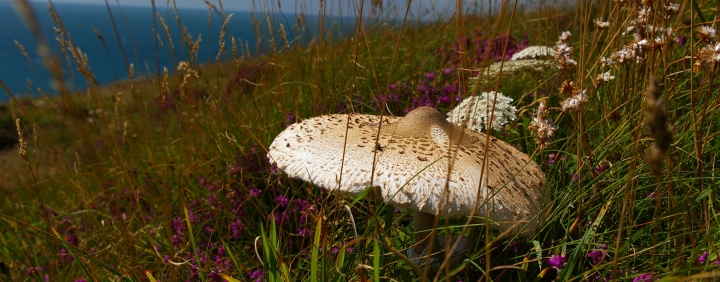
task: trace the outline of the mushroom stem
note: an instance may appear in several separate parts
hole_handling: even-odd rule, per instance
[[[413,210],[413,229],[415,232],[415,243],[408,251],[408,256],[416,266],[423,266],[426,262],[425,258],[430,255],[428,248],[430,245],[430,234],[433,230],[434,221],[436,216],[428,213]],[[440,249],[433,252],[444,252],[459,240],[458,245],[453,251],[448,262],[451,267],[453,267],[460,263],[466,257],[463,255],[467,250],[467,243],[465,238],[461,236],[456,236],[450,235],[449,245],[445,235],[437,235],[436,239],[439,244]],[[438,272],[439,263],[447,258],[446,257],[435,257],[430,259],[431,272]]]
[[[415,243],[414,248],[419,251],[425,250],[429,243],[429,236],[432,229],[435,218],[435,215],[419,211],[413,210],[413,229],[415,232]]]

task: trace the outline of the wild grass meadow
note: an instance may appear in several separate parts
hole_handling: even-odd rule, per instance
[[[316,11],[300,11],[282,26],[268,25],[277,14],[274,1],[265,1],[254,14],[256,51],[223,32],[234,21],[219,3],[208,1],[210,16],[223,19],[216,62],[200,64],[196,59],[199,34],[182,34],[177,66],[145,76],[136,73],[138,66],[126,64],[129,79],[98,86],[82,50],[78,50],[62,25],[62,14],[54,13],[61,50],[50,50],[27,0],[15,1],[38,45],[18,48],[17,57],[36,51],[43,60],[34,68],[45,68],[53,75],[56,94],[33,99],[5,90],[13,99],[0,107],[2,149],[0,159],[0,281],[458,281],[714,281],[720,276],[720,197],[718,169],[720,148],[720,81],[714,77],[720,65],[720,40],[717,34],[720,5],[718,1],[617,0],[579,1],[572,6],[549,0],[532,9],[522,9],[513,1],[505,1],[489,13],[472,13],[471,5],[490,5],[486,0],[459,5],[451,16],[406,16],[405,2],[353,1],[322,9],[371,10],[374,16],[353,17],[350,29],[341,29]],[[498,232],[483,219],[438,219],[435,230],[439,234],[462,234],[472,241],[463,261],[434,270],[408,263],[407,251],[413,240],[412,212],[393,208],[376,200],[343,197],[285,174],[268,160],[267,151],[274,138],[291,124],[320,115],[354,113],[403,116],[419,106],[431,106],[445,114],[466,98],[495,91],[513,99],[511,103],[490,103],[490,107],[515,107],[503,125],[480,129],[528,154],[545,174],[536,232],[527,238]],[[73,90],[60,79],[71,74],[88,83],[87,89]],[[182,19],[171,14],[161,25],[183,26]],[[306,25],[308,15],[320,17],[319,27]],[[161,27],[156,39],[170,45]],[[174,1],[155,1],[172,11]],[[528,60],[511,60],[524,49]]]

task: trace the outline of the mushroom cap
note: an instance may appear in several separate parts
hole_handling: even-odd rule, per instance
[[[509,230],[513,233],[534,234],[536,220],[532,220],[539,211],[539,202],[542,188],[545,182],[544,173],[528,156],[501,140],[491,137],[488,146],[488,167],[481,184],[486,135],[475,131],[466,130],[447,121],[444,115],[430,107],[419,107],[401,118],[396,117],[358,114],[339,114],[314,117],[289,126],[274,139],[268,153],[269,160],[291,177],[298,178],[344,196],[356,196],[370,186],[378,188],[375,196],[398,208],[407,208],[431,214],[452,217],[464,217],[472,213],[479,198],[477,215],[487,217],[495,222],[500,230]],[[455,160],[450,173],[448,171],[451,159]],[[527,227],[521,222],[531,222]]]

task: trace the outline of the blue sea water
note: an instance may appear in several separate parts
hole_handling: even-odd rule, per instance
[[[152,7],[127,6],[119,7],[111,0],[111,12],[119,33],[120,45],[116,37],[108,11],[103,1],[98,1],[99,5],[89,5],[62,3],[56,3],[55,7],[75,45],[87,54],[92,72],[100,85],[107,84],[119,79],[128,79],[128,74],[120,46],[124,49],[128,62],[135,65],[135,76],[154,76],[165,67],[172,72],[180,61],[188,60],[187,47],[181,42],[179,25],[172,7],[158,6],[157,11],[169,27],[174,48],[171,50],[166,34],[158,20],[154,25]],[[35,51],[35,41],[11,3],[0,1],[0,78],[13,94],[39,96],[38,86],[48,95],[56,94],[50,86],[51,78]],[[197,55],[198,62],[210,62],[215,60],[218,50],[218,40],[223,19],[214,12],[210,13],[210,22],[208,26],[208,11],[203,9],[179,9],[180,20],[187,31],[196,40],[200,35],[202,39]],[[54,55],[63,59],[65,80],[72,90],[86,89],[87,85],[84,78],[75,70],[73,78],[56,39],[55,25],[50,16],[47,4],[34,4],[35,11]],[[224,11],[233,15],[226,30],[224,60],[232,59],[230,36],[247,43],[251,52],[256,55],[255,32],[250,11]],[[275,14],[270,16],[274,21],[273,33],[278,34],[278,23],[282,23],[286,28],[289,38],[300,40],[310,38],[311,32],[298,36],[294,28],[296,20],[294,15]],[[24,46],[30,56],[35,72],[15,44],[15,39]],[[337,20],[344,31],[352,30],[352,20]],[[264,15],[260,15],[261,30],[267,31],[267,22]],[[8,101],[10,97],[4,90],[0,90],[0,102]],[[317,17],[307,19],[310,31],[316,26]],[[97,29],[104,39],[106,49],[92,29]],[[152,29],[155,25],[158,30],[159,42]],[[33,85],[28,90],[28,81]]]

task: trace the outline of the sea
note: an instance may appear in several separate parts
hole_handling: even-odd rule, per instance
[[[134,77],[155,76],[166,68],[171,72],[175,70],[179,62],[188,60],[187,46],[181,41],[180,25],[172,7],[159,6],[155,9],[169,28],[172,40],[172,49],[165,31],[158,18],[153,18],[153,7],[137,6],[117,6],[115,1],[110,1],[110,12],[101,0],[96,4],[55,3],[54,7],[77,48],[86,54],[91,70],[100,86],[129,78],[123,51],[128,64],[134,64]],[[0,79],[14,95],[40,97],[39,87],[46,95],[54,95],[58,92],[51,86],[51,76],[44,68],[35,48],[36,44],[31,32],[10,2],[0,1]],[[232,60],[231,37],[235,37],[238,43],[242,42],[244,52],[256,55],[256,33],[250,11],[218,11],[203,9],[179,8],[177,13],[186,31],[195,40],[202,38],[197,53],[197,63],[215,62],[218,51],[220,31],[224,18],[220,13],[233,14],[225,30],[225,51],[220,60]],[[76,71],[77,65],[68,66],[67,61],[56,39],[55,24],[50,15],[47,3],[34,3],[33,7],[53,55],[63,60],[65,84],[72,90],[86,89],[88,85],[83,77]],[[279,24],[283,24],[291,44],[300,44],[312,38],[318,24],[318,16],[306,16],[307,30],[297,29],[297,20],[295,15],[276,13],[270,16],[278,48],[282,45],[279,36]],[[353,31],[354,19],[337,17],[333,19],[334,31],[339,36]],[[262,35],[268,33],[267,14],[257,14]],[[10,95],[0,87],[0,103],[10,101]],[[25,57],[17,46],[16,41],[27,51],[30,61]],[[116,36],[111,17],[118,31]],[[97,36],[95,29],[102,36],[102,40]],[[152,30],[157,27],[158,35]]]
[[[53,6],[75,45],[87,56],[92,73],[100,86],[129,78],[127,64],[134,64],[134,77],[156,76],[166,68],[172,73],[180,62],[188,60],[187,48],[181,40],[180,26],[173,7],[165,5],[166,1],[158,1],[154,12],[151,6],[118,6],[116,1],[108,1],[110,8],[105,5],[105,1],[97,0],[95,4],[77,4],[55,1]],[[36,51],[36,44],[32,34],[14,7],[12,1],[0,0],[0,79],[13,95],[39,97],[40,91],[51,96],[57,94],[57,90],[51,87],[52,80]],[[248,11],[220,11],[179,7],[177,13],[187,33],[195,40],[202,39],[197,52],[197,63],[216,62],[220,30],[225,16],[233,14],[225,31],[225,51],[221,57],[223,61],[232,60],[231,36],[254,56],[268,49],[262,47],[256,50],[256,32],[253,23],[253,14]],[[276,44],[280,45],[279,24],[283,24],[291,44],[306,44],[319,34],[319,17],[315,15],[305,15],[303,23],[304,29],[298,29],[297,15],[290,13],[256,13],[264,44],[268,42],[268,14]],[[47,2],[31,2],[53,55],[62,60],[65,85],[72,91],[87,89],[88,85],[73,63],[68,63],[56,39],[55,24],[50,15]],[[435,0],[416,0],[410,10],[425,11],[420,13],[411,12],[410,18],[432,22],[453,14],[454,5],[440,9]],[[348,16],[327,16],[325,20],[325,33],[331,32],[334,38],[341,38],[352,35],[356,28],[356,18]],[[380,23],[399,25],[403,9],[390,9],[391,19],[375,18],[363,21],[368,25]],[[493,5],[486,5],[485,1],[472,1],[483,5],[466,7],[468,14],[487,14],[487,7],[500,7],[501,0],[490,0]],[[518,0],[530,10],[544,4],[544,0]],[[153,15],[161,16],[171,33],[172,48],[159,18]],[[10,101],[10,95],[0,87],[0,103]],[[574,0],[552,0],[554,4],[573,5]],[[16,42],[22,45],[29,56],[29,61],[18,48]],[[157,37],[152,28],[157,28]]]

